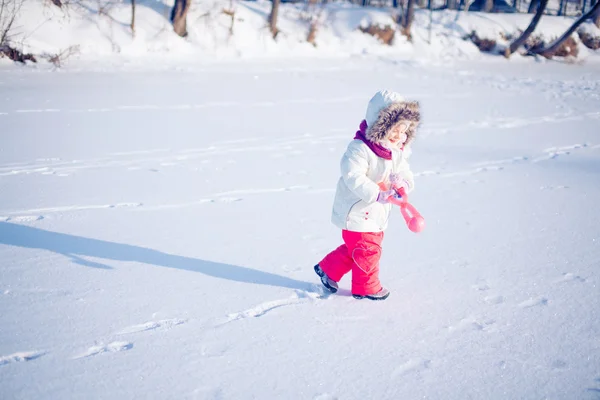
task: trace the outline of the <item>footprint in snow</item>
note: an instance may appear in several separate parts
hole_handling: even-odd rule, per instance
[[[116,341],[110,343],[106,345],[98,345],[90,347],[87,351],[73,358],[76,359],[85,358],[98,355],[104,353],[112,353],[125,351],[133,348],[133,343],[129,342],[120,341]]]
[[[492,319],[482,318],[469,317],[461,320],[454,325],[448,326],[447,329],[450,333],[458,332],[471,331],[491,331],[492,328],[496,321]]]
[[[580,276],[576,275],[572,273],[564,273],[561,278],[557,279],[554,283],[571,282],[582,282],[580,283],[586,282],[586,279]]]
[[[537,306],[544,306],[548,305],[549,300],[547,298],[543,297],[536,297],[538,298],[533,298],[525,301],[519,304],[518,307],[523,308],[529,308]]]
[[[489,297],[485,297],[484,300],[485,302],[491,305],[495,305],[500,304],[504,302],[504,297],[502,296],[487,296]]]
[[[27,352],[20,352],[12,354],[5,356],[0,356],[0,366],[9,364],[17,362],[25,362],[33,360],[43,356],[46,352],[34,351],[29,351]]]
[[[486,291],[490,290],[490,286],[488,285],[486,281],[482,280],[483,281],[479,281],[475,284],[471,286],[474,290],[481,291]]]
[[[296,290],[294,295],[288,298],[264,302],[245,310],[238,312],[229,314],[224,318],[217,320],[214,325],[216,327],[222,326],[231,322],[248,318],[259,318],[276,309],[300,304],[319,299],[323,299],[328,297],[329,292],[325,293],[325,290],[319,285],[312,284],[309,291],[301,290]]]
[[[335,396],[328,393],[322,393],[317,395],[316,395],[313,400],[338,400],[338,397]]]
[[[40,215],[34,216],[36,215],[32,216],[22,216],[4,217],[0,217],[0,221],[5,222],[10,222],[8,221],[15,222],[33,222],[38,221],[44,219],[44,217]]]
[[[568,186],[564,186],[560,185],[558,186],[542,186],[541,185],[540,190],[556,190],[569,189],[569,187]]]
[[[392,378],[395,378],[413,373],[422,372],[428,370],[431,366],[431,360],[418,358],[416,359],[412,359],[402,364],[394,369],[392,373]]]

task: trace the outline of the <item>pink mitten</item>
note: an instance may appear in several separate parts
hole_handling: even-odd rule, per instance
[[[378,196],[377,201],[378,202],[384,204],[389,203],[391,198],[396,195],[396,191],[394,190],[387,190],[385,191],[381,191]]]
[[[391,175],[390,173],[390,182],[393,188],[398,191],[403,188],[405,192],[408,192],[411,186],[409,182],[409,181],[404,178],[399,174],[392,173]]]

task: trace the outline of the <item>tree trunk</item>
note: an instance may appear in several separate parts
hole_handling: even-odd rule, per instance
[[[172,10],[171,15],[171,21],[173,24],[174,31],[181,37],[186,37],[188,34],[187,29],[186,18],[191,4],[191,0],[176,0]]]
[[[307,38],[307,42],[311,44],[316,47],[316,38],[317,28],[317,24],[318,23],[314,22],[310,24],[309,32]]]
[[[483,6],[482,11],[487,13],[492,12],[494,5],[494,0],[485,0]]]
[[[406,11],[403,20],[403,25],[402,23],[401,33],[406,36],[409,41],[412,41],[411,30],[412,24],[414,20],[414,10],[415,0],[408,0]]]
[[[278,33],[277,24],[278,13],[280,4],[280,0],[272,0],[272,7],[271,12],[269,16],[269,23],[271,34],[272,32],[273,39],[275,39]]]
[[[505,51],[504,55],[507,59],[513,53],[523,44],[535,29],[538,23],[541,18],[546,7],[548,3],[548,0],[540,0],[540,3],[536,12],[530,24],[521,36],[511,43],[509,47]]]
[[[398,0],[393,0],[393,8],[398,8]]]
[[[567,1],[565,0],[560,0],[560,3],[558,13],[557,15],[560,16],[564,16],[566,11],[566,5]]]
[[[447,8],[451,10],[458,10],[459,8],[459,4],[458,0],[447,0]]]
[[[538,8],[538,3],[539,5],[540,0],[531,0],[530,5],[529,3],[528,13],[534,13],[537,8]]]
[[[599,28],[600,28],[600,9],[596,9],[596,11],[592,14],[591,18],[592,18],[594,24]],[[596,5],[593,7],[597,8],[597,7],[600,2],[600,0],[597,0]]]
[[[540,54],[546,57],[551,57],[553,54],[566,39],[586,20],[592,16],[600,10],[600,1],[597,1],[593,8],[585,14],[580,17],[565,33],[552,44],[548,47],[535,52],[536,54]]]
[[[132,11],[131,22],[130,26],[132,33],[133,37],[135,37],[135,14],[136,4],[136,0],[131,0]]]

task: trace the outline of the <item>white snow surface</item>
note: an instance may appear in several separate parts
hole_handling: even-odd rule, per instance
[[[0,66],[0,399],[599,399],[600,393],[600,84],[597,65],[498,61],[456,62],[452,67],[412,62],[394,62],[357,57],[344,60],[265,61],[207,64],[181,67],[53,70]],[[392,294],[385,302],[352,299],[349,276],[342,279],[337,295],[324,292],[312,266],[342,242],[340,233],[329,221],[341,156],[362,118],[370,95],[385,87],[422,102],[423,122],[410,159],[417,186],[410,199],[426,220],[426,230],[413,235],[395,211],[384,241],[380,278]]]

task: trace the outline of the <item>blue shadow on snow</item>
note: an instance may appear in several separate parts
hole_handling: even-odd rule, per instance
[[[296,280],[279,275],[249,268],[165,253],[155,250],[137,246],[124,244],[54,232],[6,222],[0,222],[0,244],[36,249],[48,250],[71,258],[74,263],[95,268],[112,269],[112,267],[86,260],[80,256],[101,258],[109,260],[138,262],[163,267],[202,273],[217,278],[238,282],[305,290],[309,288],[311,283]]]

